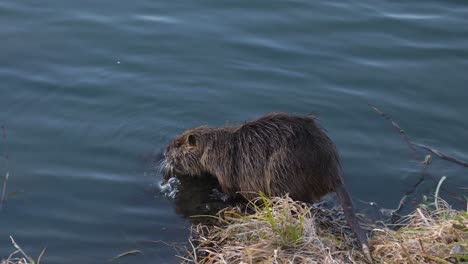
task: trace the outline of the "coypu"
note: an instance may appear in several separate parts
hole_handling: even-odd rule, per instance
[[[272,113],[250,122],[241,125],[216,128],[204,126],[193,128],[186,131],[181,135],[172,140],[165,151],[165,160],[163,164],[166,178],[175,175],[187,176],[212,175],[217,179],[223,192],[234,197],[240,192],[248,199],[253,198],[254,193],[261,191],[271,196],[282,195],[288,192],[292,199],[308,202],[316,201],[326,194],[336,192],[349,225],[356,235],[367,258],[371,260],[366,236],[360,226],[354,213],[351,199],[344,186],[338,154],[334,143],[317,124],[314,116],[306,115],[294,115],[283,113]]]

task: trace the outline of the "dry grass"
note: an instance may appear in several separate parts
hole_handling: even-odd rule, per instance
[[[219,212],[215,218],[216,225],[206,225],[200,224],[192,226],[192,235],[190,241],[192,247],[183,259],[185,263],[362,263],[366,263],[355,238],[347,227],[343,215],[339,211],[317,207],[294,201],[287,197],[269,199],[263,196],[248,204],[245,210],[234,207],[227,208]],[[467,263],[468,259],[468,212],[452,210],[445,202],[439,201],[437,208],[422,206],[406,218],[406,226],[395,232],[389,228],[373,229],[373,236],[369,241],[375,263]]]
[[[193,263],[364,263],[364,257],[346,226],[344,218],[339,212],[331,210],[323,210],[319,208],[312,208],[303,203],[294,201],[288,197],[270,199],[263,196],[248,205],[246,210],[242,211],[238,208],[227,208],[219,212],[216,218],[219,224],[215,226],[208,226],[200,224],[192,227],[192,237],[191,242],[193,249],[184,260]]]
[[[17,258],[13,257],[5,260],[0,260],[0,264],[30,264],[32,263],[27,260],[28,259],[22,258]]]
[[[0,264],[40,264],[42,257],[45,252],[46,249],[44,248],[38,257],[36,261],[24,252],[22,248],[16,243],[12,236],[10,236],[11,241],[13,245],[16,249],[17,250],[12,253],[11,253],[7,259],[0,259]]]
[[[382,263],[468,263],[468,213],[465,211],[457,211],[452,209],[443,201],[439,200],[437,208],[432,210],[426,206],[421,207],[406,218],[407,224],[402,228],[397,231],[393,231],[387,228],[383,229],[375,229],[373,237],[371,241],[371,248],[374,259]]]

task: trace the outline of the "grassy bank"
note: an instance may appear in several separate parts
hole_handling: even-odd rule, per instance
[[[294,201],[287,197],[269,199],[263,196],[257,200],[253,201],[245,208],[232,207],[224,209],[215,216],[216,224],[211,226],[201,224],[192,226],[191,249],[183,260],[187,263],[366,263],[356,240],[346,224],[344,217],[340,211],[309,206],[303,203]],[[396,231],[388,227],[372,228],[371,237],[369,241],[372,255],[375,263],[461,263],[468,260],[468,212],[452,210],[444,201],[439,201],[437,206],[422,206],[404,219],[405,226]]]
[[[407,224],[398,230],[394,231],[388,228],[374,229],[371,242],[373,255],[375,259],[382,263],[468,263],[468,213],[465,211],[457,211],[452,209],[443,201],[439,200],[437,208],[432,209],[426,205],[416,209],[411,215],[406,218]]]

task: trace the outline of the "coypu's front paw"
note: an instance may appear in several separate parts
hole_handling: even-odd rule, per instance
[[[228,201],[232,200],[232,197],[229,195],[222,192],[216,188],[214,188],[213,190],[212,188],[212,193],[210,194],[210,198],[213,198],[215,200],[220,200],[224,202],[228,202]]]

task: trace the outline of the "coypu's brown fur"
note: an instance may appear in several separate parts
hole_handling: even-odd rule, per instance
[[[294,199],[307,202],[316,201],[326,194],[332,192],[336,192],[345,213],[348,223],[356,234],[366,255],[370,256],[365,235],[361,229],[355,216],[350,197],[344,187],[338,154],[333,142],[316,123],[313,116],[292,115],[283,113],[273,113],[242,125],[213,128],[203,126],[187,130],[180,136],[174,139],[168,146],[165,153],[165,169],[168,177],[173,174],[180,175],[196,176],[206,174],[216,177],[223,191],[227,194],[234,196],[239,192],[247,198],[253,198],[254,193],[261,191],[272,196],[281,195],[287,193]]]

